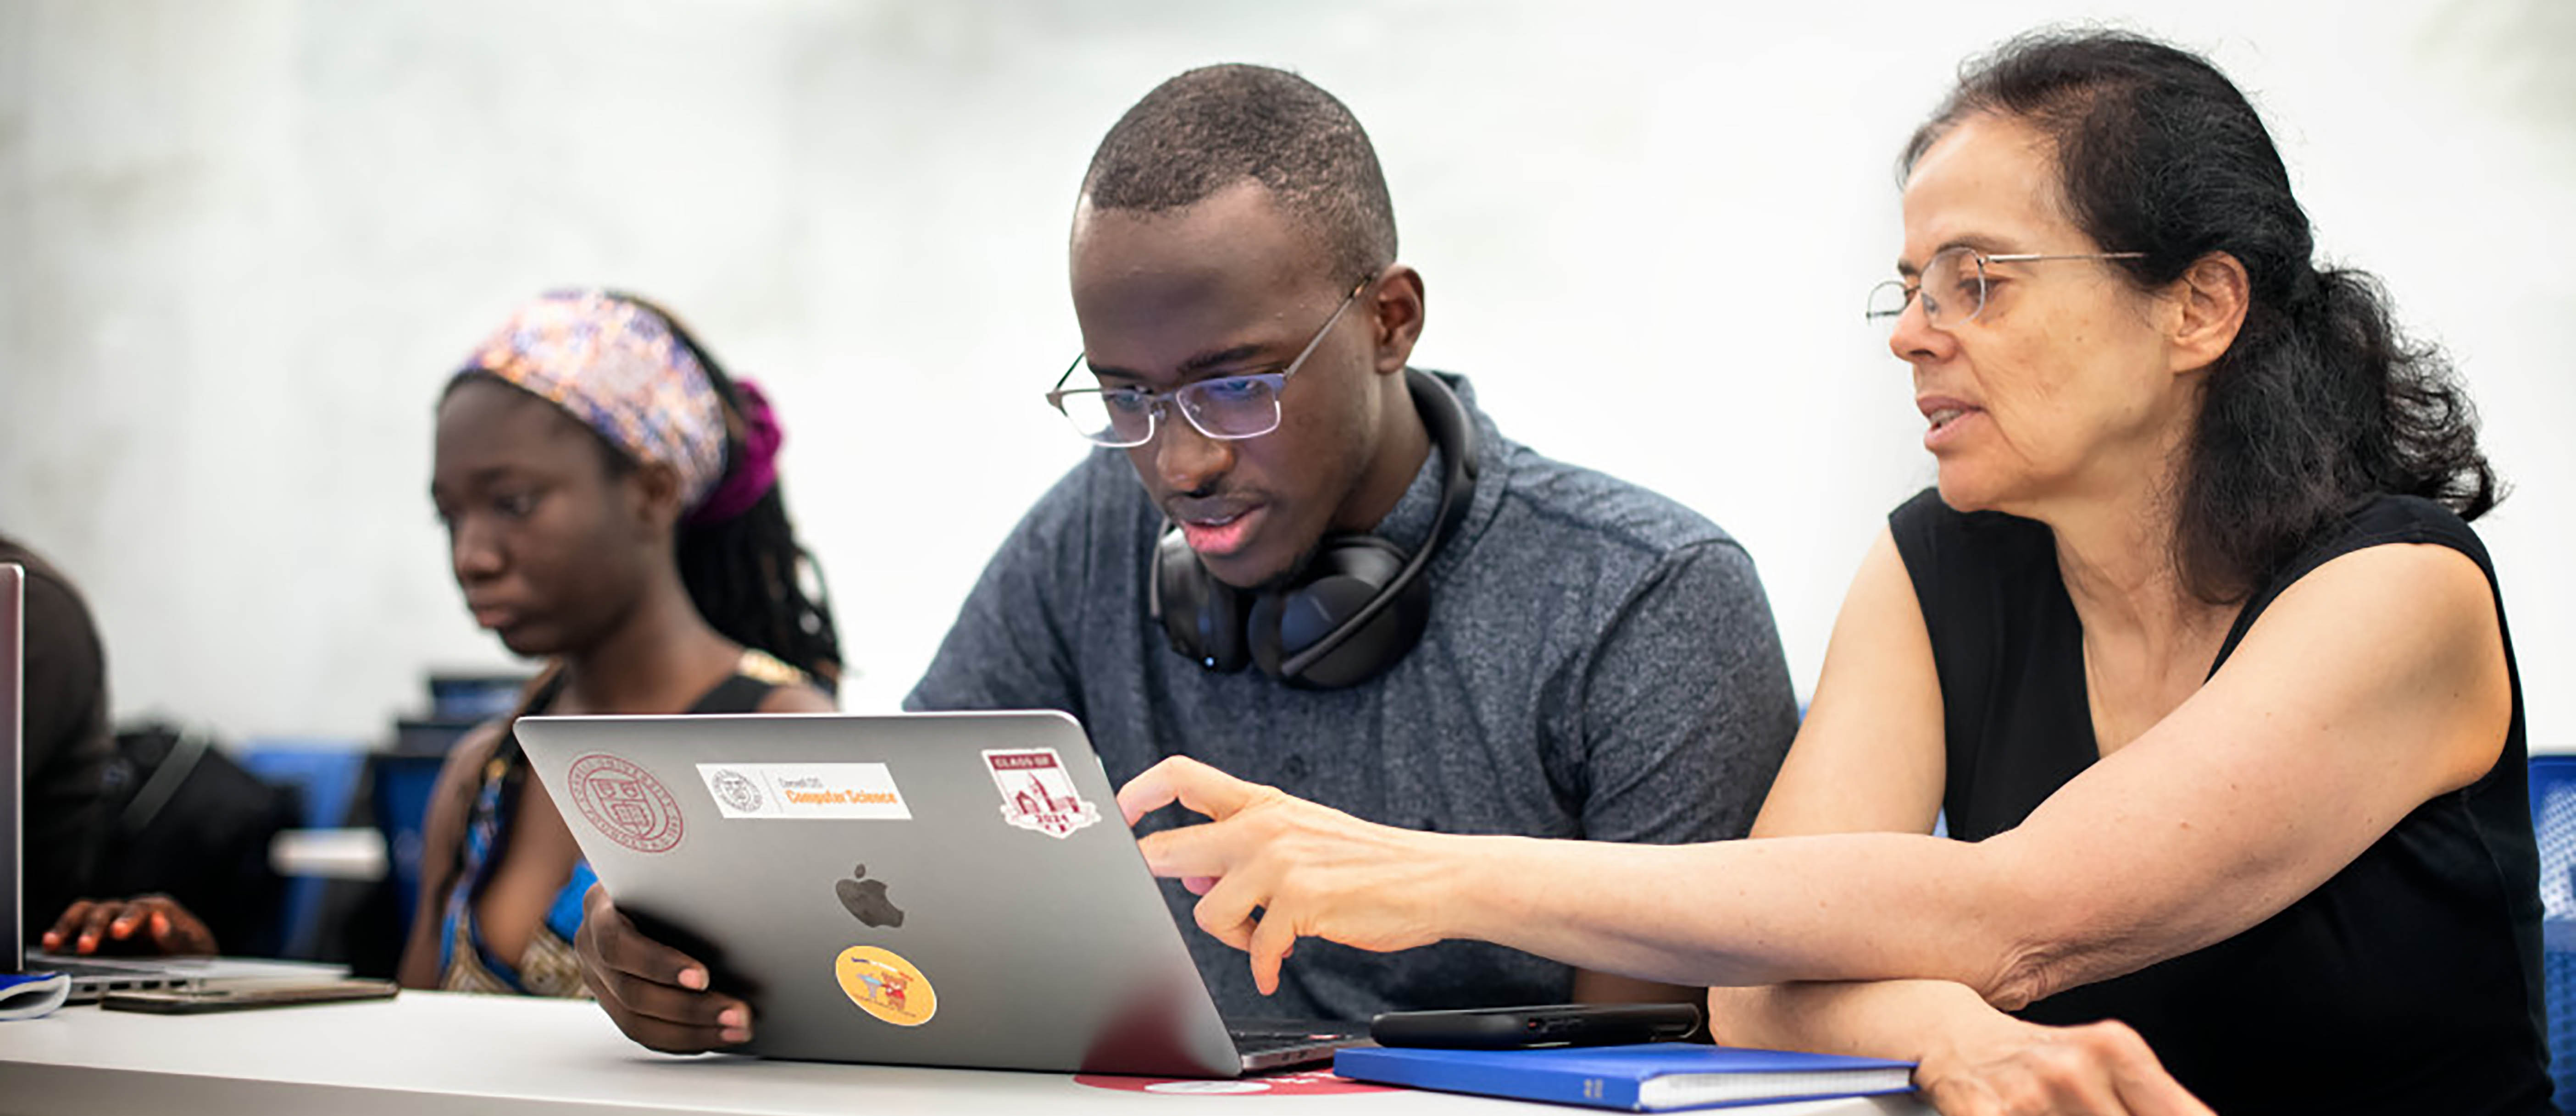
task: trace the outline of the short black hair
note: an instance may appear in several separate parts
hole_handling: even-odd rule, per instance
[[[1387,187],[1373,145],[1354,115],[1332,95],[1293,73],[1255,65],[1227,64],[1194,69],[1163,82],[1125,113],[1101,141],[1084,179],[1083,193],[1097,209],[1158,212],[1189,206],[1248,178],[1264,185],[1280,210],[1314,230],[1339,283],[1369,278],[1396,260],[1397,234]]]
[[[2380,493],[2421,496],[2474,520],[2501,499],[2503,486],[2478,444],[2475,411],[2445,355],[2401,333],[2383,285],[2362,270],[2317,265],[2311,227],[2268,130],[2240,90],[2206,58],[2152,38],[2101,28],[2047,28],[2016,38],[1964,66],[1958,84],[1903,151],[1900,179],[1944,136],[1968,118],[1988,113],[2032,126],[2052,143],[2062,199],[2076,224],[2105,251],[2139,253],[2113,262],[2141,290],[2167,286],[2208,253],[2226,252],[2247,269],[2251,305],[2233,346],[2210,368],[2197,426],[2182,458],[2175,563],[2194,594],[2214,603],[2238,600],[2362,498]]]

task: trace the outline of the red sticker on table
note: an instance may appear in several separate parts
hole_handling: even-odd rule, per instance
[[[1257,1095],[1298,1096],[1398,1091],[1390,1087],[1339,1077],[1327,1069],[1310,1070],[1230,1080],[1202,1080],[1079,1074],[1073,1079],[1080,1085],[1109,1090],[1195,1096]]]
[[[664,853],[680,844],[684,831],[676,798],[659,782],[638,766],[608,754],[591,754],[578,758],[570,767],[566,781],[578,810],[593,826],[623,846],[644,853]]]

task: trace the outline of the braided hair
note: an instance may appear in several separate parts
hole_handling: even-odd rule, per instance
[[[677,559],[682,579],[698,611],[720,634],[740,644],[769,653],[806,674],[828,694],[837,690],[842,664],[838,634],[821,568],[798,540],[786,512],[779,484],[774,481],[746,511],[712,521],[684,518],[678,528]],[[640,296],[612,290],[607,295],[658,315],[699,361],[726,410],[726,473],[728,477],[745,462],[745,395],[709,352],[669,310]],[[615,470],[632,470],[636,462],[604,440]]]

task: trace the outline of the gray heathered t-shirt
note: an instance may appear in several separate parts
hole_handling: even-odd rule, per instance
[[[1041,708],[1068,711],[1083,722],[1112,780],[1120,783],[1176,753],[1371,820],[1422,830],[1662,843],[1731,839],[1746,833],[1796,728],[1794,698],[1769,607],[1747,553],[1712,523],[1670,500],[1599,473],[1552,461],[1502,438],[1460,377],[1444,376],[1467,403],[1477,427],[1481,473],[1462,529],[1427,568],[1434,598],[1425,636],[1399,663],[1363,684],[1336,691],[1295,691],[1257,671],[1215,675],[1175,652],[1145,606],[1150,560],[1163,521],[1120,451],[1094,452],[1035,504],[988,565],[906,708],[918,710]],[[1221,1010],[1228,1015],[1365,1019],[1377,1011],[1560,1002],[1571,994],[1567,966],[1484,943],[1453,942],[1392,954],[1371,954],[1316,940],[1300,942],[1273,998],[1255,991],[1245,957],[1195,927],[1192,895],[1164,880],[1165,897]],[[1437,450],[1375,533],[1411,549],[1429,535],[1443,472]],[[1201,820],[1174,806],[1142,821],[1140,833]]]

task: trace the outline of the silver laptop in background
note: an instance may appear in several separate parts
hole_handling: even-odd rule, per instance
[[[168,963],[156,960],[135,962],[78,960],[29,954],[24,929],[28,916],[48,917],[59,912],[30,912],[23,909],[24,862],[30,851],[25,846],[24,791],[26,779],[23,750],[25,621],[24,612],[25,572],[18,564],[0,564],[0,863],[6,863],[7,882],[0,897],[0,971],[16,974],[34,971],[67,973],[71,986],[68,1003],[91,1002],[108,991],[184,988],[201,983],[199,975],[173,970]]]
[[[530,761],[610,895],[648,932],[709,964],[717,988],[745,998],[755,1011],[749,1054],[815,1060],[1219,1078],[1321,1059],[1361,1037],[1358,1025],[1276,1022],[1228,1031],[1114,802],[1113,789],[1078,722],[1056,711],[872,715],[523,717],[515,730]]]
[[[58,972],[70,977],[69,1004],[92,1002],[108,992],[199,988],[214,982],[248,979],[304,978],[345,974],[346,966],[215,958],[102,958],[71,957],[32,951],[23,931],[29,914],[48,919],[60,913],[24,910],[24,862],[31,852],[26,845],[23,805],[26,781],[23,746],[25,623],[23,566],[0,563],[0,865],[5,865],[5,887],[0,887],[0,961],[0,973]]]
[[[5,858],[6,882],[0,893],[0,961],[6,961],[10,973],[24,972],[23,961],[25,915],[21,912],[23,875],[18,849],[24,837],[20,805],[23,795],[22,711],[24,623],[24,568],[15,564],[0,564],[0,840],[11,853]]]

